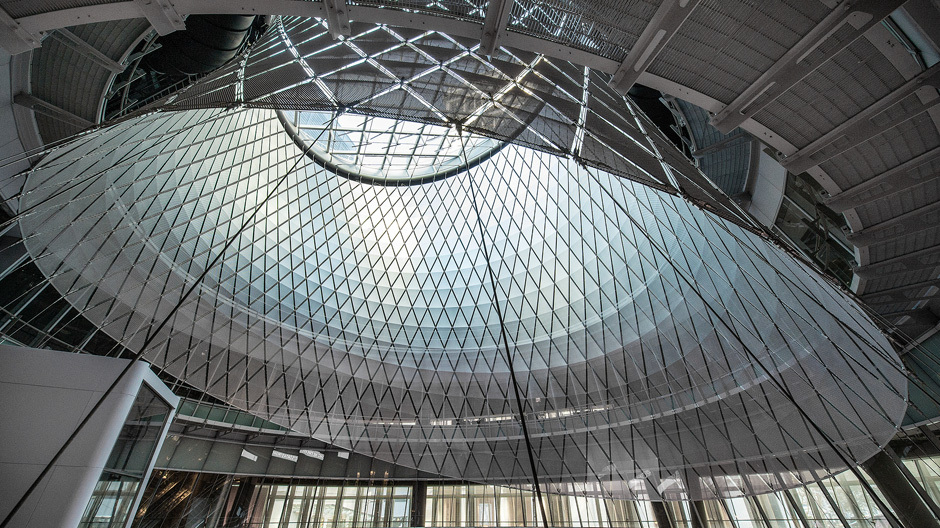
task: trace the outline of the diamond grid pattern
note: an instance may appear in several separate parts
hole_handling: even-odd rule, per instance
[[[334,113],[338,107],[346,112],[451,127],[458,125],[471,133],[547,151],[574,155],[586,163],[662,189],[674,191],[660,160],[636,126],[621,119],[614,124],[599,126],[597,119],[582,119],[581,112],[586,106],[588,115],[608,111],[608,101],[620,105],[615,114],[623,114],[628,102],[608,89],[605,80],[586,81],[583,68],[502,47],[489,61],[476,53],[476,46],[437,32],[412,33],[391,28],[353,23],[353,35],[340,43],[330,40],[323,21],[284,18],[256,44],[244,62],[242,75],[233,77],[227,71],[211,75],[165,103],[164,108],[173,110],[241,106]],[[740,222],[732,206],[719,209]],[[593,98],[605,100],[604,105],[594,105]]]
[[[148,115],[99,131],[55,151],[30,173],[19,218],[28,251],[54,287],[89,320],[158,367],[232,404],[342,447],[440,475],[508,485],[532,482],[507,363],[515,369],[543,488],[574,493],[593,481],[608,495],[638,498],[696,498],[752,494],[815,480],[875,453],[891,436],[906,407],[906,378],[883,336],[847,297],[764,240],[683,200],[565,157],[510,144],[485,161],[447,179],[413,186],[375,186],[343,179],[300,152],[272,110],[247,108],[239,110],[192,110]]]

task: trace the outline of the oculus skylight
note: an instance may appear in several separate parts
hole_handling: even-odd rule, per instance
[[[456,126],[448,127],[439,125],[346,112],[302,111],[285,112],[288,131],[309,155],[344,176],[369,183],[392,185],[425,183],[451,175],[475,163],[501,146],[502,141],[461,132]]]

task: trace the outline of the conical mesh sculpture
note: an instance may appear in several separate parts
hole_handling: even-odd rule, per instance
[[[55,151],[31,171],[20,202],[19,221],[30,257],[69,303],[105,332],[162,369],[243,409],[350,450],[448,477],[491,483],[538,484],[545,490],[663,499],[722,497],[758,493],[815,480],[868,458],[889,441],[906,408],[907,380],[889,343],[852,300],[765,239],[664,190],[639,183],[657,178],[634,164],[632,180],[588,164],[582,157],[484,137],[467,128],[435,129],[360,118],[318,107],[316,115],[261,108],[181,110],[140,116],[86,135]],[[439,171],[420,172],[407,160],[421,151]],[[656,151],[641,133],[631,148]],[[371,166],[368,181],[354,177],[361,166]],[[385,182],[375,175],[419,174]],[[621,99],[621,121],[634,111]],[[658,169],[669,182],[671,167],[663,162]],[[523,121],[517,136],[532,130]],[[583,124],[574,134],[591,135]]]

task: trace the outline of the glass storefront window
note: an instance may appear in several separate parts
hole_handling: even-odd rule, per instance
[[[206,489],[215,493],[211,501],[203,491],[192,495],[200,501],[205,519],[213,519],[224,506],[230,511],[216,524],[208,522],[204,526],[239,526],[243,528],[366,528],[411,526],[412,486],[370,486],[351,483],[331,484],[276,483],[257,478],[247,487],[251,490],[245,517],[231,514],[243,483],[229,484],[227,496],[221,490],[220,477],[170,472],[171,479],[158,478],[147,494],[156,497],[184,493],[184,489],[174,483],[184,480],[196,482],[208,478]],[[709,528],[865,528],[890,528],[890,524],[855,474],[846,472],[817,483],[764,495],[703,501],[702,509]],[[498,486],[435,483],[427,486],[424,525],[429,528],[524,528],[542,526],[534,494],[531,490]],[[545,499],[551,526],[563,528],[658,528],[653,506],[649,501],[602,498],[588,495],[574,496],[548,493]],[[940,456],[905,460],[905,465],[934,498],[940,496]],[[122,483],[102,484],[97,512],[117,511]],[[692,528],[692,508],[690,502],[671,502],[666,505],[677,528]],[[137,524],[138,528],[179,528],[188,524]],[[168,489],[161,493],[161,481]]]
[[[425,526],[442,528],[447,527],[496,527],[541,526],[541,514],[533,491],[498,486],[433,485],[428,487],[425,520]],[[579,528],[594,527],[655,528],[655,519],[647,503],[625,500],[607,500],[590,496],[572,496],[548,494],[545,498],[551,526]]]
[[[276,484],[261,484],[253,490],[255,510],[248,520],[239,526],[255,528],[357,528],[380,527],[405,527],[410,525],[411,487],[361,486],[354,485],[336,486]],[[237,491],[233,487],[232,496]]]

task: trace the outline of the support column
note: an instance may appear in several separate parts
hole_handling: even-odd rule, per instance
[[[817,482],[816,484],[821,492],[825,497],[830,506],[837,516],[842,524],[843,528],[851,528],[851,527],[840,506],[828,490],[826,486],[821,483],[823,482]]]
[[[701,483],[701,479],[698,474],[691,470],[687,470],[685,476],[685,482],[690,500],[688,501],[689,507],[689,519],[691,528],[707,528],[707,509],[703,500],[692,500],[691,497],[699,497],[703,496]]]
[[[673,528],[673,525],[665,503],[661,501],[651,501],[651,505],[656,521],[658,528]]]
[[[704,500],[693,500],[689,502],[691,528],[707,528],[707,511]]]
[[[903,473],[889,454],[882,451],[864,463],[863,467],[881,492],[905,528],[940,528],[940,524],[933,516],[930,509],[922,499],[913,486],[905,477]]]
[[[241,527],[248,519],[248,515],[252,507],[252,501],[255,489],[255,478],[246,477],[241,479],[230,507],[221,520],[221,526],[228,528]]]
[[[777,493],[779,497],[780,493],[786,498],[787,502],[800,521],[802,526],[805,528],[810,528],[813,526],[806,517],[802,507],[795,499],[789,489],[785,489]]]
[[[413,487],[413,494],[411,508],[411,527],[421,527],[425,526],[425,517],[427,493],[427,484],[424,482],[416,482]]]

